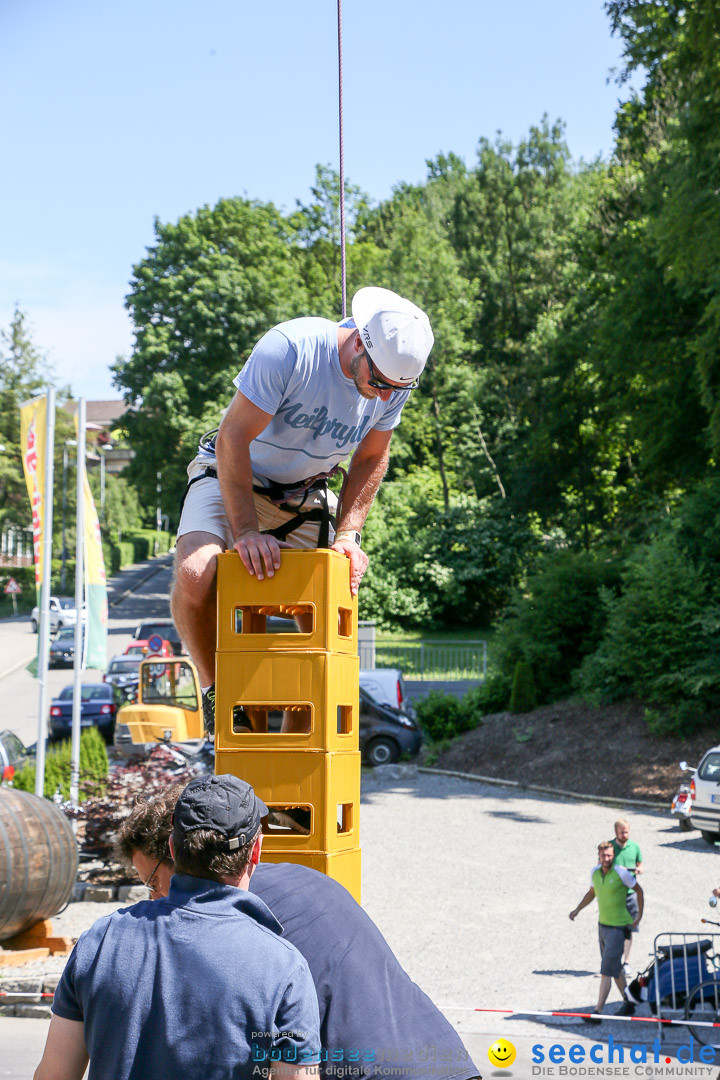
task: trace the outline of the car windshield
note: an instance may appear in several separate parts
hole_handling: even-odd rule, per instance
[[[62,628],[58,633],[55,640],[60,641],[74,640],[75,634],[74,628]]]
[[[197,710],[198,704],[192,671],[185,662],[166,663],[160,662],[146,662],[142,669],[142,699],[144,704],[169,705],[193,711]]]
[[[13,732],[5,731],[0,736],[0,738],[5,746],[11,761],[23,756],[26,752],[25,747],[17,736]]]
[[[85,701],[109,699],[112,693],[111,688],[103,684],[98,685],[83,685],[81,688],[81,700]],[[73,700],[73,686],[64,687],[57,700],[69,701]]]
[[[141,659],[145,655],[147,647],[145,646],[129,646],[126,652],[127,656],[136,656]]]
[[[109,671],[110,674],[134,672],[138,671],[140,661],[139,657],[120,661],[116,661],[111,664]]]
[[[697,774],[700,779],[712,782],[720,783],[720,752],[710,752],[701,763]]]
[[[136,632],[136,639],[146,639],[156,635],[165,640],[176,640],[180,637],[174,625],[167,623],[144,623],[139,628],[138,632]]]
[[[69,598],[58,598],[58,604],[61,609],[66,610],[72,609],[75,607],[75,603],[73,599]]]

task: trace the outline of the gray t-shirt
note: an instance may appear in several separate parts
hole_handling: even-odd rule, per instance
[[[261,338],[241,371],[234,380],[235,387],[255,405],[272,416],[270,423],[250,445],[253,476],[261,485],[271,481],[288,485],[330,470],[346,458],[371,429],[389,431],[399,424],[403,406],[409,395],[408,391],[395,392],[388,401],[364,399],[358,392],[353,380],[344,375],[340,366],[337,341],[338,324],[321,318],[310,317],[292,320],[274,327]],[[206,452],[196,459],[213,465],[215,456]]]

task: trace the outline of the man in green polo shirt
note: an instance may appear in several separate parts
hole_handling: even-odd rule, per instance
[[[612,841],[615,854],[614,865],[624,867],[637,877],[643,871],[642,862],[642,856],[639,846],[636,842],[629,839],[630,831],[629,824],[626,819],[619,819],[614,823],[615,837]],[[625,940],[623,960],[623,972],[626,978],[630,978],[629,960],[632,943],[632,933],[637,932],[637,927],[633,928],[629,926],[625,928]],[[627,895],[627,908],[633,920],[637,918],[638,912],[637,894],[633,891],[629,891]]]
[[[634,876],[622,865],[613,865],[615,854],[612,841],[605,841],[598,846],[598,863],[592,870],[590,888],[576,908],[568,916],[573,922],[578,913],[597,898],[599,922],[599,942],[601,957],[601,976],[596,1014],[601,1014],[608,996],[613,978],[623,997],[626,983],[622,968],[622,960],[626,926],[636,927],[642,917],[643,907],[643,893]],[[638,915],[634,920],[626,906],[627,893],[634,889],[638,896]],[[634,1006],[625,1000],[618,1013],[625,1015],[632,1014]],[[590,1022],[600,1023],[597,1015],[590,1018]]]

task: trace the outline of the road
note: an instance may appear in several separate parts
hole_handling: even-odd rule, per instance
[[[37,717],[39,683],[25,668],[36,653],[38,638],[30,629],[29,617],[0,621],[0,683],[2,691],[0,707],[0,728],[13,730],[27,745],[37,740],[38,721]],[[123,653],[138,622],[143,619],[170,616],[168,594],[171,576],[171,557],[163,557],[146,566],[123,572],[112,579],[116,601],[109,610],[107,659]],[[73,681],[72,668],[52,668],[48,674],[48,701]],[[83,683],[101,681],[103,672],[88,668],[82,675]],[[123,591],[138,579],[143,582],[129,595],[121,600]],[[156,571],[148,580],[142,581],[152,569]]]
[[[483,1074],[530,1080],[531,1075],[560,1076],[559,1066],[542,1065],[544,1072],[532,1072],[531,1047],[589,1048],[599,1045],[606,1056],[609,1036],[629,1054],[631,1046],[649,1048],[648,1066],[631,1065],[628,1075],[717,1076],[718,1067],[678,1066],[676,1049],[689,1041],[685,1028],[664,1029],[660,1063],[652,1065],[652,1042],[659,1035],[657,1024],[606,1021],[594,1028],[577,1019],[541,1017],[537,1012],[586,1009],[596,998],[598,981],[597,912],[593,905],[571,923],[567,915],[586,892],[598,842],[610,836],[618,811],[589,802],[574,802],[427,773],[392,781],[364,770],[362,791],[363,905],[379,926],[407,970],[455,1025]],[[700,917],[713,915],[706,903],[712,888],[720,882],[717,854],[695,833],[681,833],[666,813],[629,809],[625,814],[644,855],[646,912],[631,960],[637,971],[646,966],[655,935],[669,931],[703,932]],[[0,1078],[15,1080],[29,1076],[40,1055],[47,1023],[3,1017],[0,1021]],[[127,638],[138,618],[167,612],[161,574],[113,611],[112,638],[118,645]],[[487,1049],[499,1036],[514,1042],[518,1057],[511,1070],[495,1072],[487,1059]],[[617,1009],[618,995],[613,987],[608,1008]],[[30,696],[23,708],[33,717]],[[17,675],[2,680],[3,691]],[[25,683],[14,682],[18,694]]]

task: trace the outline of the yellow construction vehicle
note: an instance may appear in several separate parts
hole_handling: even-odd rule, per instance
[[[162,741],[182,742],[202,738],[204,733],[200,686],[197,670],[188,656],[169,658],[155,657],[144,659],[139,664],[138,701],[122,706],[117,715],[117,726],[122,730],[122,724],[127,727],[133,744],[144,744]]]

